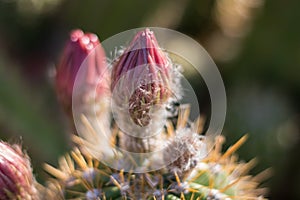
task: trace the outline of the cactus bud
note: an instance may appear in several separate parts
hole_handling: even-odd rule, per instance
[[[34,185],[35,184],[35,180],[33,176],[28,156],[22,152],[20,147],[16,145],[12,146],[4,142],[0,142],[0,199],[35,199],[37,191]]]
[[[73,91],[75,80],[77,81],[80,91],[77,95],[79,99],[76,99],[76,103],[81,104],[85,104],[86,102],[91,100],[91,95],[94,95],[94,91],[95,93],[96,99],[103,94],[107,83],[107,76],[105,68],[105,54],[96,35],[91,33],[85,33],[81,30],[75,30],[71,32],[70,37],[66,45],[64,50],[59,64],[57,69],[56,80],[56,88],[59,100],[68,114],[72,114],[72,101]],[[80,69],[80,76],[77,76]],[[99,84],[99,80],[101,80],[101,84]]]
[[[166,102],[166,101],[170,95],[170,68],[172,67],[167,56],[160,48],[153,32],[146,28],[145,30],[138,32],[127,49],[125,51],[117,62],[113,67],[112,76],[112,91],[116,90],[121,98],[119,101],[128,103],[128,108],[129,114],[134,123],[142,127],[148,125],[151,119],[149,112],[152,106]]]

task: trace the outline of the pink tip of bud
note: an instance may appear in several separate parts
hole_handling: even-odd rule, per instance
[[[82,30],[78,29],[77,30],[73,30],[70,35],[71,42],[72,41],[74,42],[78,41],[79,38],[83,37],[84,33]]]

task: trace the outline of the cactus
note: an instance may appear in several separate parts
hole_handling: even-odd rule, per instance
[[[145,199],[154,200],[165,199],[169,200],[190,199],[262,199],[264,190],[259,188],[259,182],[256,177],[246,175],[253,165],[254,160],[247,163],[238,162],[234,153],[245,141],[247,136],[243,137],[224,153],[222,153],[222,145],[225,137],[219,136],[213,140],[201,135],[203,128],[203,119],[199,117],[196,121],[190,122],[189,117],[190,109],[188,105],[180,105],[176,114],[168,118],[161,134],[150,139],[138,138],[125,134],[114,120],[112,126],[104,128],[109,139],[111,148],[116,147],[121,147],[129,151],[140,153],[148,152],[158,147],[162,140],[166,141],[162,154],[146,161],[133,158],[116,149],[110,159],[121,158],[117,169],[106,164],[107,159],[103,158],[104,149],[85,138],[92,138],[96,141],[101,141],[103,134],[98,134],[100,128],[94,125],[92,118],[82,115],[81,120],[84,132],[80,135],[74,135],[73,140],[77,146],[70,152],[60,159],[58,168],[46,164],[45,169],[53,177],[49,181],[46,191],[47,195],[55,199]],[[171,81],[178,72],[174,72],[171,61],[165,53],[160,50],[154,35],[150,30],[146,29],[138,33],[123,54],[116,60],[112,70],[112,93],[119,92],[112,101],[116,101],[116,106],[121,106],[128,101],[127,111],[128,115],[124,117],[124,113],[116,113],[122,116],[117,120],[125,120],[131,131],[140,134],[147,134],[152,129],[144,129],[151,121],[160,120],[155,110],[150,114],[149,107],[159,104],[164,105],[164,109],[174,106],[171,102],[170,93],[177,93],[171,89],[175,87]],[[162,162],[165,167],[149,171],[149,163]],[[125,166],[130,162],[129,166],[137,165],[146,171],[139,173]],[[145,74],[150,78],[149,83],[139,79]],[[123,79],[119,87],[117,83],[123,75]]]
[[[190,109],[189,105],[177,105],[181,96],[180,85],[180,73],[176,66],[164,51],[160,48],[152,31],[146,29],[137,33],[133,40],[121,56],[114,61],[112,69],[106,69],[105,54],[96,35],[77,30],[72,32],[57,70],[56,87],[58,98],[72,123],[74,147],[69,153],[59,159],[58,168],[45,163],[44,167],[50,176],[45,187],[37,186],[31,172],[31,168],[18,167],[13,164],[13,172],[5,165],[12,162],[5,158],[5,154],[11,154],[1,150],[0,183],[6,184],[0,191],[0,199],[39,199],[62,200],[66,199],[107,200],[113,199],[156,200],[168,200],[263,199],[264,189],[259,188],[261,176],[251,177],[248,173],[255,163],[255,159],[249,162],[239,162],[234,153],[246,140],[247,134],[223,153],[222,148],[225,138],[221,136],[210,138],[203,135],[203,128],[204,120],[201,116],[194,121],[189,120]],[[109,108],[109,101],[113,102],[113,106],[118,107],[114,111],[118,118],[114,119]],[[13,174],[11,184],[5,183],[5,175]],[[151,152],[158,149],[156,153],[146,158],[139,155]],[[18,157],[21,153],[15,153],[17,158],[28,165],[29,161],[26,156],[23,161]],[[162,129],[156,128],[161,121],[164,122]],[[159,132],[151,138],[153,132]],[[110,77],[109,70],[113,73]],[[79,93],[75,92],[79,87]]]

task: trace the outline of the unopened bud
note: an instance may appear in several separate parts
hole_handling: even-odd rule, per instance
[[[35,199],[37,191],[35,187],[35,181],[28,156],[23,153],[20,147],[16,145],[11,147],[8,143],[0,142],[0,199]]]
[[[57,69],[56,80],[56,88],[59,100],[68,114],[72,114],[72,100],[75,80],[78,88],[76,90],[78,94],[75,101],[73,100],[76,104],[86,104],[87,102],[102,96],[105,91],[108,87],[108,74],[106,70],[105,57],[105,53],[96,35],[91,33],[85,33],[81,30],[73,30],[71,33],[62,55],[60,62]],[[80,106],[82,105],[75,105]]]
[[[151,119],[149,112],[151,108],[156,105],[165,103],[171,94],[170,87],[170,69],[172,66],[166,54],[160,48],[153,32],[146,28],[145,30],[138,32],[128,47],[117,62],[113,67],[112,76],[112,86],[111,88],[113,92],[117,91],[118,98],[120,98],[121,105],[124,102],[128,103],[129,114],[134,123],[142,127],[148,125]]]

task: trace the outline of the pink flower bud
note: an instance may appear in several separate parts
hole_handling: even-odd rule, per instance
[[[34,184],[35,180],[33,176],[31,167],[30,162],[28,156],[23,153],[20,147],[16,145],[11,147],[8,143],[0,142],[0,199],[35,199],[36,191]]]
[[[140,126],[144,126],[148,125],[151,119],[150,118],[149,111],[152,106],[166,102],[170,95],[170,69],[172,66],[167,56],[160,48],[153,32],[148,29],[146,29],[137,33],[133,40],[117,62],[113,67],[112,74],[112,91],[116,90],[121,93],[120,95],[124,101],[128,101],[129,106],[128,107],[130,116],[134,123]]]
[[[56,86],[58,97],[63,106],[69,115],[72,113],[72,103],[73,89],[76,80],[78,86],[81,87],[80,92],[80,99],[78,103],[85,103],[89,100],[90,96],[95,94],[96,98],[102,95],[108,83],[107,82],[108,76],[105,67],[105,53],[99,42],[98,38],[95,34],[89,33],[85,33],[81,30],[75,30],[71,32],[69,40],[66,45],[64,50],[59,64],[57,69],[56,80]],[[99,85],[99,81],[101,82]]]

